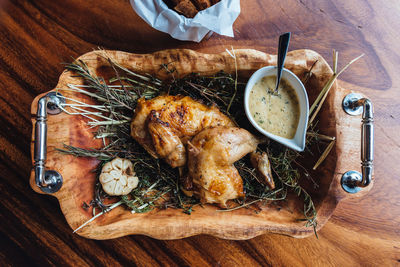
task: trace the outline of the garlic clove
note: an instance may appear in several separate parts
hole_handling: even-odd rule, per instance
[[[129,176],[128,179],[128,187],[134,189],[132,188],[136,188],[138,184],[138,177],[134,176]]]
[[[123,186],[126,186],[127,184],[127,176],[123,174],[122,174],[119,179],[119,183]]]
[[[123,170],[127,170],[128,168],[132,167],[132,163],[128,160],[123,160],[122,168]]]
[[[124,188],[121,183],[117,182],[116,183],[114,190],[114,195],[121,195],[123,194],[123,190]]]
[[[114,195],[114,193],[115,187],[117,182],[115,180],[111,180],[110,182],[103,184],[103,189],[106,193],[110,195]]]
[[[108,173],[109,172],[113,169],[112,163],[111,162],[107,162],[106,165],[105,163],[102,169],[102,172]]]
[[[110,174],[114,179],[119,179],[119,177],[120,177],[122,173],[121,170],[115,170],[115,169],[111,171]]]
[[[103,183],[107,183],[115,179],[108,173],[102,173],[99,178],[100,182]]]
[[[123,159],[119,158],[117,158],[112,161],[111,162],[113,166],[113,168],[119,170],[123,170]]]

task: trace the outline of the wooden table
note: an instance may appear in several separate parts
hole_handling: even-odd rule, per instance
[[[0,265],[72,265],[76,266],[97,265],[221,265],[225,266],[282,265],[391,266],[400,265],[400,185],[398,161],[400,157],[400,76],[397,72],[400,61],[400,22],[399,18],[400,6],[397,0],[384,1],[356,0],[315,1],[311,0],[242,0],[242,12],[234,25],[235,39],[215,35],[201,43],[181,42],[151,28],[136,15],[127,1],[12,1],[2,0],[0,4],[0,154],[1,199],[0,206],[1,236]],[[31,190],[28,181],[31,168],[30,149],[31,126],[30,121],[30,105],[35,95],[54,88],[63,69],[62,62],[70,62],[71,58],[100,47],[137,53],[150,52],[168,48],[189,48],[206,52],[219,52],[229,48],[253,48],[276,54],[277,36],[286,30],[293,33],[290,49],[309,48],[318,52],[331,62],[331,53],[334,48],[340,51],[339,66],[363,52],[367,55],[341,76],[341,84],[350,89],[359,90],[371,98],[375,106],[375,185],[368,195],[359,199],[347,200],[339,205],[331,219],[319,233],[319,238],[294,239],[289,237],[269,234],[246,241],[227,241],[208,236],[199,236],[173,241],[160,241],[144,236],[132,236],[105,241],[87,240],[74,234],[67,224],[56,200],[49,196],[39,195]]]

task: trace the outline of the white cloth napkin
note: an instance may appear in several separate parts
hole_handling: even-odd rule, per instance
[[[193,19],[184,17],[173,10],[169,9],[167,5],[161,0],[130,0],[131,5],[138,15],[149,24],[149,25],[158,30],[169,34],[174,38],[181,40],[187,40],[199,42],[211,31],[226,36],[233,37],[234,35],[232,25],[240,13],[240,0],[222,0],[218,3],[198,13]]]

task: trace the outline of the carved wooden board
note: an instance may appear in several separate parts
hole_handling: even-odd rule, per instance
[[[261,212],[257,213],[251,210],[243,209],[230,212],[218,212],[216,206],[210,205],[195,208],[190,216],[174,209],[158,210],[141,214],[133,214],[121,206],[95,220],[76,233],[85,237],[96,239],[108,239],[133,234],[142,234],[161,239],[176,239],[199,234],[208,234],[227,239],[248,239],[267,232],[279,233],[296,237],[304,237],[313,233],[313,229],[304,226],[304,222],[297,220],[302,218],[301,201],[289,199],[287,207],[278,207],[274,205],[263,206]],[[62,148],[63,144],[87,148],[101,148],[100,140],[93,140],[93,129],[89,129],[84,118],[61,113],[48,116],[47,157],[46,168],[58,171],[63,177],[64,183],[61,189],[53,195],[58,199],[62,211],[71,228],[75,229],[93,216],[91,211],[85,211],[82,207],[83,202],[90,202],[93,196],[95,176],[92,172],[99,161],[89,158],[79,158],[58,153],[55,148]],[[371,189],[372,185],[353,196],[344,192],[340,184],[341,175],[347,170],[360,170],[360,130],[361,118],[346,115],[340,106],[343,98],[349,91],[334,84],[319,115],[319,129],[321,133],[336,137],[336,145],[322,165],[312,175],[319,185],[319,189],[309,192],[318,211],[318,230],[322,227],[330,217],[340,200],[349,197],[359,197]],[[79,59],[84,61],[91,71],[100,75],[109,67],[108,62],[101,56],[102,52],[121,65],[136,72],[144,72],[157,75],[161,79],[167,77],[167,73],[159,67],[163,63],[177,70],[177,75],[182,76],[195,72],[205,75],[213,74],[221,70],[232,73],[236,70],[234,60],[228,53],[214,54],[204,54],[189,50],[166,50],[150,54],[133,54],[117,51],[95,51],[82,55]],[[318,60],[313,69],[313,75],[305,86],[311,103],[332,74],[330,67],[320,55],[310,50],[296,50],[288,53],[285,65],[302,80],[313,63]],[[235,50],[240,77],[247,77],[261,67],[276,64],[276,56],[249,49]],[[82,79],[73,76],[71,72],[63,71],[56,88],[66,88],[68,83],[75,84],[83,84]],[[62,91],[63,96],[70,97],[89,103],[93,100],[74,92]],[[31,106],[32,122],[34,126],[38,100],[43,94],[35,98]],[[43,193],[36,185],[34,179],[34,171],[30,178],[31,187],[38,193]],[[31,145],[33,159],[34,132]],[[310,162],[315,163],[317,157]]]

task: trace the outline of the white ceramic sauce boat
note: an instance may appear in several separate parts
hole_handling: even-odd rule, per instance
[[[282,78],[286,80],[293,88],[297,94],[299,102],[300,114],[299,120],[296,132],[293,138],[289,139],[270,133],[259,126],[252,116],[249,107],[249,99],[250,93],[255,84],[265,76],[276,76],[277,72],[276,66],[268,66],[262,68],[258,70],[252,75],[247,83],[245,90],[244,104],[246,115],[249,120],[254,127],[260,132],[264,135],[288,147],[297,151],[303,151],[305,147],[306,134],[308,122],[309,110],[309,106],[308,97],[304,85],[296,75],[287,69],[284,68],[282,74]]]

